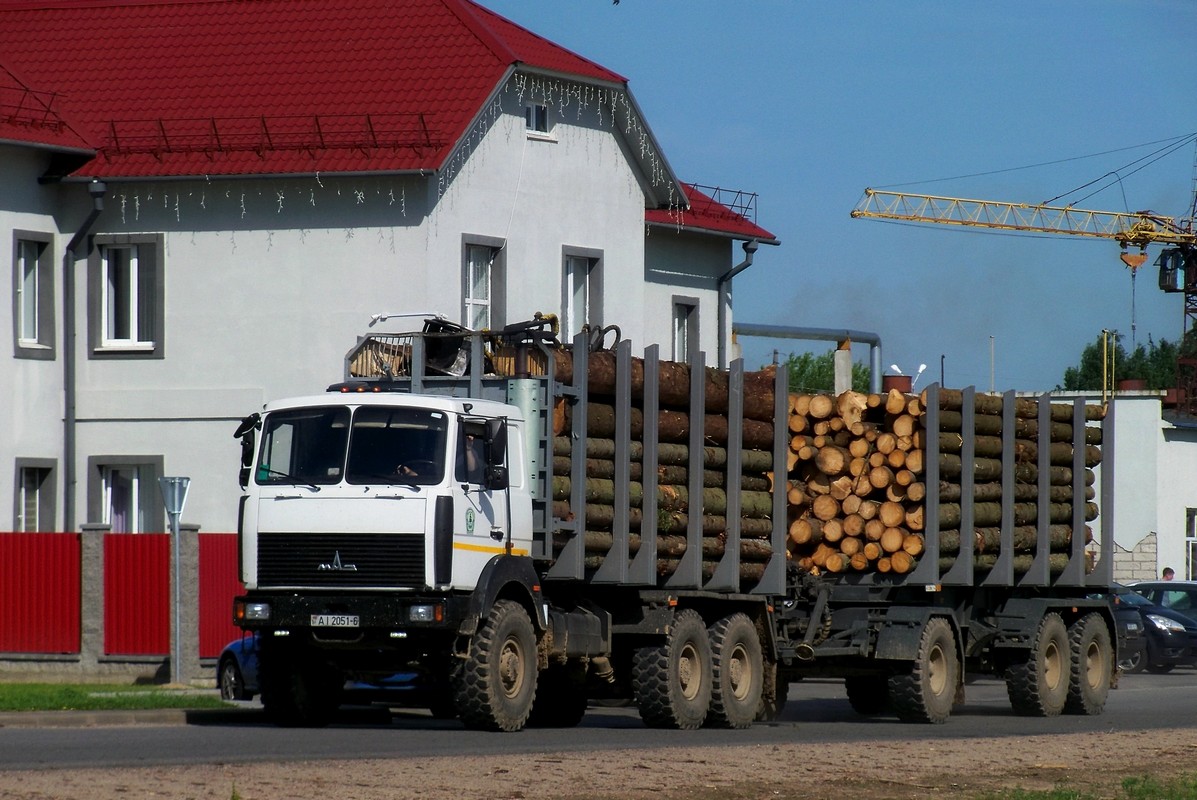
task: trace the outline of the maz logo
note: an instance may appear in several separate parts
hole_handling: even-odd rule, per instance
[[[336,551],[333,559],[331,563],[322,563],[317,566],[318,571],[357,571],[357,564],[344,564],[342,563],[339,551]]]

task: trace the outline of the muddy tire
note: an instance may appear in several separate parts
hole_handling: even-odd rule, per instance
[[[663,644],[637,649],[633,655],[632,677],[633,697],[643,720],[649,727],[693,730],[701,727],[709,711],[712,689],[712,658],[708,630],[701,617],[693,610],[683,610],[676,615]]]
[[[961,667],[952,627],[946,619],[938,617],[929,620],[923,629],[916,659],[908,670],[891,676],[888,681],[888,692],[891,705],[901,721],[940,724],[949,718],[955,699],[961,673]]]
[[[863,716],[874,716],[886,712],[890,707],[888,678],[882,675],[866,675],[845,677],[845,688],[847,697],[851,706],[855,712]]]
[[[712,691],[710,709],[705,722],[708,726],[737,729],[747,728],[755,721],[762,697],[764,677],[763,657],[759,636],[753,623],[745,614],[738,613],[717,621],[708,631],[712,656]]]
[[[468,728],[508,732],[521,730],[528,720],[537,691],[537,660],[535,631],[525,609],[513,600],[499,600],[493,606],[486,620],[470,640],[466,658],[458,660],[454,667],[452,682],[454,702],[459,718]]]
[[[1005,677],[1009,699],[1015,712],[1024,716],[1050,717],[1060,715],[1068,699],[1072,658],[1068,632],[1059,613],[1047,613],[1041,621],[1031,649],[1024,660],[1009,665]]]
[[[1064,711],[1070,714],[1097,715],[1102,713],[1110,691],[1113,674],[1113,648],[1109,631],[1100,615],[1093,612],[1082,617],[1068,628],[1070,644],[1071,668],[1069,691]]]

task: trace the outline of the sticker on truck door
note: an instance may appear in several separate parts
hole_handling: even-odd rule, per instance
[[[475,512],[473,508],[467,508],[465,520],[466,524],[466,530],[467,534],[473,534],[475,527]]]

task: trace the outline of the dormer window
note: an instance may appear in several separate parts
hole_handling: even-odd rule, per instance
[[[527,104],[525,107],[525,119],[526,129],[528,133],[548,134],[548,113],[547,106],[540,104]]]

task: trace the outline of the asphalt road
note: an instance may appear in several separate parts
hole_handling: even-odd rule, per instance
[[[512,735],[465,731],[458,722],[434,720],[421,711],[349,710],[332,726],[322,729],[280,729],[265,723],[258,708],[248,704],[233,714],[194,713],[188,722],[179,714],[171,725],[160,717],[148,717],[138,724],[73,727],[10,727],[0,718],[0,769],[28,769],[235,763],[320,759],[407,758],[469,754],[544,753],[602,749],[785,743],[800,739],[811,742],[860,742],[896,740],[908,735],[923,738],[963,738],[1058,733],[1125,731],[1159,728],[1197,727],[1197,670],[1181,669],[1167,675],[1126,675],[1111,694],[1104,714],[1095,717],[1071,716],[1043,719],[1014,716],[1002,682],[987,679],[968,684],[966,702],[945,725],[906,725],[889,716],[863,718],[851,711],[840,681],[807,681],[793,685],[782,719],[740,731],[704,730],[688,732],[645,729],[634,708],[592,708],[579,728],[567,730],[527,730]]]

